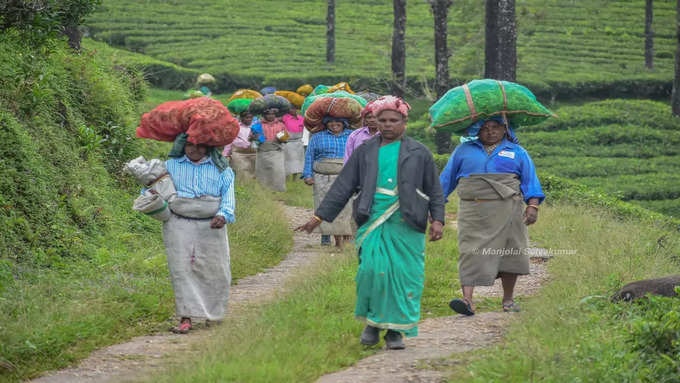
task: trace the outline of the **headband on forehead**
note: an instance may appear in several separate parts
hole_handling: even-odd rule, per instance
[[[400,98],[392,95],[388,95],[379,98],[372,103],[372,110],[373,114],[377,116],[384,111],[389,110],[395,111],[401,114],[405,117],[408,117],[408,112],[411,108],[409,104]]]

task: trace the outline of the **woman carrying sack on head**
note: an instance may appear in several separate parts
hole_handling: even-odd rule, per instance
[[[306,184],[313,186],[315,208],[319,206],[328,191],[342,169],[346,143],[351,132],[348,119],[328,116],[323,118],[322,123],[325,129],[311,136],[305,156],[305,164],[302,176]],[[336,247],[342,247],[345,238],[354,234],[351,224],[351,208],[349,203],[334,221],[321,223],[320,230],[322,234],[321,245],[330,245],[330,236],[334,235]]]
[[[286,175],[291,175],[293,180],[299,178],[299,174],[303,172],[305,149],[302,139],[304,128],[304,120],[303,116],[299,115],[295,106],[293,106],[288,113],[283,116],[282,119],[288,133],[289,137],[284,147],[285,163],[285,169]]]
[[[284,123],[277,116],[279,109],[275,108],[269,108],[264,111],[262,120],[258,123],[253,125],[252,130],[254,137],[259,143],[257,150],[256,163],[256,177],[260,184],[275,191],[286,192],[286,184],[285,157],[283,147],[287,137]]]
[[[504,117],[493,117],[473,123],[468,129],[468,136],[461,139],[462,144],[456,147],[440,177],[440,181],[446,197],[457,188],[460,199],[458,213],[459,270],[463,299],[453,299],[449,305],[454,311],[466,315],[474,315],[473,291],[475,286],[492,286],[496,278],[501,278],[504,291],[502,305],[504,311],[520,311],[513,298],[514,287],[518,276],[529,274],[529,260],[526,250],[528,246],[527,226],[537,222],[539,205],[545,197],[538,179],[533,162],[525,149],[520,146],[512,128]]]
[[[255,177],[256,155],[256,151],[251,142],[254,137],[251,130],[252,125],[255,123],[253,114],[246,110],[239,113],[239,133],[233,142],[224,148],[223,154],[229,161],[231,167],[236,174],[243,174],[249,177]]]
[[[187,333],[192,327],[192,318],[203,318],[214,321],[224,319],[231,280],[229,243],[225,223],[233,223],[235,219],[234,175],[228,164],[215,147],[187,142],[187,134],[181,134],[176,140],[166,165],[177,191],[177,197],[168,204],[173,216],[163,224],[163,238],[166,249],[175,297],[177,316],[181,318],[179,324],[171,330],[177,333]]]
[[[235,222],[234,175],[226,160],[217,149],[233,142],[239,131],[238,123],[220,102],[206,97],[184,101],[164,103],[142,117],[141,123],[137,130],[137,137],[165,141],[175,141],[165,165],[175,190],[167,201],[171,215],[163,224],[163,239],[167,254],[167,260],[174,292],[176,314],[181,320],[171,331],[184,334],[191,330],[193,318],[214,321],[224,319],[231,280],[229,243],[225,224]],[[157,187],[152,187],[153,192],[161,194]]]

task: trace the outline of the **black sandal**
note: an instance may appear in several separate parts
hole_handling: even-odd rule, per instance
[[[449,306],[452,310],[456,312],[467,316],[471,316],[475,314],[471,307],[471,303],[465,300],[456,298],[450,301]]]

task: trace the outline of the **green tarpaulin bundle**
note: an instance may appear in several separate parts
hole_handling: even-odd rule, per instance
[[[244,112],[248,110],[249,107],[253,100],[251,99],[236,99],[228,103],[227,107],[228,109],[232,114],[239,115]]]
[[[509,122],[515,127],[534,125],[542,122],[550,117],[557,117],[553,113],[536,100],[536,98],[530,90],[523,86],[512,82],[487,79],[475,80],[450,90],[429,109],[432,128],[458,132],[463,131],[471,124],[481,119],[485,119],[494,116],[505,116]]]

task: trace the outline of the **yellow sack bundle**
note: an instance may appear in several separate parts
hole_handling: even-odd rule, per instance
[[[331,93],[337,91],[345,91],[351,94],[352,94],[356,93],[352,90],[347,82],[340,82],[330,88],[327,93]]]
[[[300,86],[295,92],[305,97],[309,95],[313,92],[314,88],[313,86],[309,84],[307,84]]]
[[[277,91],[273,94],[281,96],[288,100],[294,106],[299,109],[303,104],[305,100],[305,97],[295,92],[289,91]]]
[[[227,100],[226,104],[236,99],[254,99],[259,98],[264,96],[259,92],[255,90],[247,89],[239,89]]]

